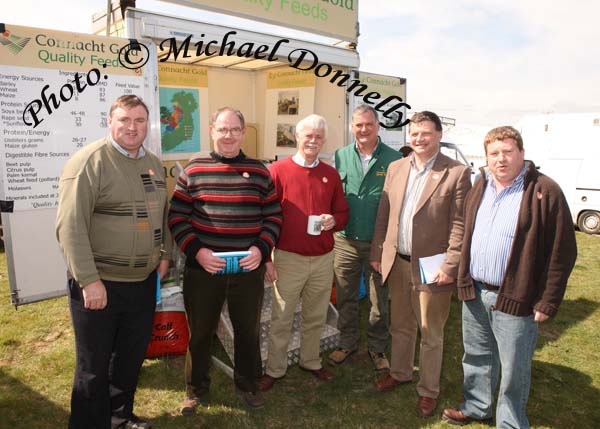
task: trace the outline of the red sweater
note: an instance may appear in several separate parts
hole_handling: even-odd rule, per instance
[[[315,168],[304,167],[297,164],[290,157],[276,162],[270,166],[270,170],[283,213],[283,223],[277,245],[278,249],[306,256],[317,256],[325,254],[331,251],[334,245],[333,232],[344,229],[349,217],[349,208],[345,199],[341,182],[338,172],[332,167],[321,161]],[[332,214],[336,221],[334,230],[322,231],[320,235],[314,236],[307,233],[308,215]]]

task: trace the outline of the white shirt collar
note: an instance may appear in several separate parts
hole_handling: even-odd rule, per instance
[[[313,168],[317,166],[319,163],[319,159],[317,158],[313,163],[309,164],[307,164],[304,158],[297,152],[294,156],[293,154],[292,160],[297,164],[301,166],[309,168]]]

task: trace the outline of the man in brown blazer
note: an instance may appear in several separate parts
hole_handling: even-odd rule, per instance
[[[412,381],[417,329],[421,333],[417,412],[422,417],[431,417],[437,405],[442,361],[444,328],[449,313],[452,291],[455,287],[463,229],[463,201],[471,186],[469,168],[441,154],[439,150],[442,136],[442,123],[435,113],[425,111],[414,114],[409,127],[410,144],[414,152],[410,156],[390,164],[379,206],[371,252],[371,265],[382,274],[382,281],[389,285],[391,296],[391,326],[392,348],[390,373],[376,382],[376,389],[383,392],[390,391],[400,384]],[[418,258],[432,256],[444,253],[440,268],[426,284],[422,281]]]

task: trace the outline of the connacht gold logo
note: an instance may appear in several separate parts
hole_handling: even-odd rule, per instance
[[[30,37],[22,37],[11,34],[9,31],[4,31],[0,36],[0,43],[8,48],[13,54],[17,54],[28,44],[31,39]]]

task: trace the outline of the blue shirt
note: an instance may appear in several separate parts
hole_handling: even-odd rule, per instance
[[[471,245],[471,254],[470,269],[471,277],[475,280],[487,283],[491,285],[500,286],[504,277],[516,230],[517,222],[524,189],[524,177],[527,167],[527,162],[511,185],[505,188],[498,194],[496,190],[496,185],[490,171],[487,175],[487,185],[476,218]]]

